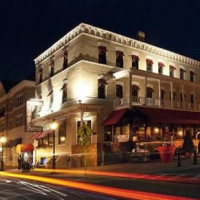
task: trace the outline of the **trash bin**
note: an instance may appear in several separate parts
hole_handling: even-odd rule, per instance
[[[175,151],[175,146],[161,146],[157,148],[158,151],[162,162],[172,162],[174,157]]]

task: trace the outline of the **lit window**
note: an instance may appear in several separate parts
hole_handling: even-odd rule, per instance
[[[122,68],[123,68],[123,57],[124,55],[122,51],[116,51],[116,66]]]
[[[21,106],[19,105],[23,105],[23,95],[21,95],[17,97],[16,100],[16,107]]]
[[[99,46],[98,49],[98,62],[102,64],[107,64],[106,53],[107,50],[106,47],[102,46]]]

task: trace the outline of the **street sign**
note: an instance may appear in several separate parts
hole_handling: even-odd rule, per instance
[[[27,132],[43,132],[43,127],[41,126],[31,126],[27,127]]]
[[[78,130],[77,132],[79,136],[81,138],[81,142],[84,146],[85,145],[89,142],[90,137],[93,132],[90,128],[90,127],[85,124],[86,125],[81,126]]]

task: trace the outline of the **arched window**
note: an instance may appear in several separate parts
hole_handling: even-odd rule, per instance
[[[174,77],[174,75],[175,67],[171,65],[170,66],[170,77]]]
[[[98,62],[102,64],[107,64],[106,53],[107,50],[106,47],[102,46],[99,46],[98,49]]]
[[[139,57],[135,55],[132,55],[132,67],[138,69],[139,67]]]
[[[59,133],[58,144],[65,144],[66,142],[66,122],[64,122],[60,125],[59,129]]]
[[[162,88],[161,90],[161,100],[164,100],[165,94],[165,92]]]
[[[184,80],[185,72],[185,70],[181,68],[180,69],[180,79],[183,80]]]
[[[64,52],[63,61],[63,69],[66,69],[68,66],[68,52],[66,51]]]
[[[122,68],[123,68],[123,57],[124,55],[122,51],[116,51],[116,66]]]
[[[134,102],[138,102],[138,93],[140,88],[136,85],[132,85],[132,101]]]
[[[152,72],[153,62],[151,59],[146,59],[146,65],[147,71]]]
[[[102,78],[98,80],[98,98],[105,99],[106,97],[106,93],[105,95],[106,91],[106,87],[107,83],[105,79]]]
[[[158,62],[158,72],[159,74],[163,74],[163,70],[164,64],[162,62]]]
[[[39,84],[42,83],[43,79],[43,71],[42,67],[39,71],[39,75],[38,82]]]
[[[123,86],[118,84],[116,86],[116,97],[121,98],[123,98]]]
[[[153,93],[154,91],[151,87],[147,87],[147,98],[153,98]]]
[[[53,59],[49,65],[50,67],[50,77],[52,77],[53,76],[55,71],[54,70],[54,62]]]
[[[195,78],[195,73],[192,71],[190,71],[190,81],[193,82],[194,82]]]
[[[66,84],[65,82],[60,90],[62,90],[62,103],[63,103],[67,101],[67,82]]]

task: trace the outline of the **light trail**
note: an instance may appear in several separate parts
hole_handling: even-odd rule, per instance
[[[135,200],[170,200],[196,200],[198,199],[176,196],[166,195],[140,191],[123,189],[116,188],[112,187],[108,187],[97,185],[72,181],[63,180],[54,178],[45,177],[32,175],[28,175],[12,173],[4,172],[0,172],[0,175],[4,176],[17,178],[30,180],[35,181],[62,186],[68,187],[89,192],[94,192],[106,195]]]
[[[48,172],[61,173],[70,174],[68,173],[77,174],[86,174],[91,175],[106,176],[122,178],[135,179],[149,180],[154,181],[173,182],[179,183],[196,184],[200,184],[200,179],[191,178],[174,176],[164,175],[160,176],[156,175],[140,174],[128,173],[110,172],[103,171],[80,170],[76,170],[58,169],[45,169],[35,168],[34,171],[41,172]]]

